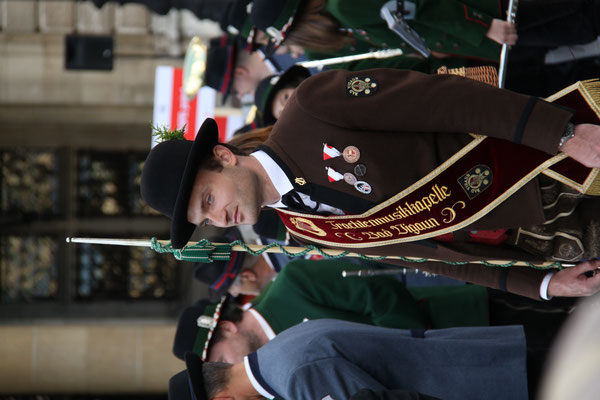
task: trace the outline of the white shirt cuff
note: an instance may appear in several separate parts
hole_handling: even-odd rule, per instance
[[[548,296],[548,288],[550,281],[551,280],[555,273],[556,272],[550,272],[545,275],[545,276],[542,281],[540,287],[540,297],[545,300],[551,300],[549,299],[553,298]]]

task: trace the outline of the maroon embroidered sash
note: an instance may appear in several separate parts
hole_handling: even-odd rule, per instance
[[[329,216],[325,217],[298,213],[282,209],[277,210],[287,229],[294,235],[306,240],[328,246],[341,246],[349,248],[365,248],[420,240],[448,233],[465,227],[487,214],[540,173],[546,174],[585,193],[598,175],[598,170],[585,167],[561,153],[553,157],[541,151],[500,139],[479,136],[444,163],[419,181],[382,203],[360,215]],[[563,91],[571,90],[559,98],[567,97],[580,90],[581,82]],[[594,109],[590,115],[598,119],[598,110]],[[574,98],[586,97],[582,95]]]

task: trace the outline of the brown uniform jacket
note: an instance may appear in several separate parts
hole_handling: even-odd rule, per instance
[[[556,155],[559,141],[572,112],[533,97],[521,95],[455,76],[428,75],[411,71],[375,69],[356,72],[338,70],[321,73],[306,80],[291,97],[263,148],[283,169],[297,191],[310,195],[313,200],[337,207],[351,214],[361,213],[396,194],[427,174],[472,140],[468,133],[476,133],[507,140]],[[524,267],[495,268],[474,264],[455,266],[443,263],[428,262],[407,265],[431,272],[539,299],[539,285],[546,272]],[[416,242],[369,248],[363,252],[371,254],[412,256],[457,261],[470,261],[483,258],[540,261],[535,256],[509,246],[495,246],[457,241],[449,243],[424,240]],[[534,179],[490,213],[469,226],[464,230],[488,230],[542,224],[544,219],[538,183]],[[342,157],[323,160],[323,142],[341,151],[347,146],[356,146],[360,152],[360,163],[366,165],[366,175],[361,178],[372,186],[371,194],[363,194],[343,181],[329,182],[326,167],[331,167],[341,173],[352,172],[354,165],[344,161]],[[346,85],[355,76],[377,84],[368,95],[363,91],[353,96]],[[297,185],[294,178],[304,178],[307,184]],[[395,264],[406,265],[401,262],[391,261]]]

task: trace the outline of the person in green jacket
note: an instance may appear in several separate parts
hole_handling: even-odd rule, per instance
[[[553,2],[552,4],[532,3],[520,4],[517,16],[518,31],[516,26],[503,20],[506,8],[502,1],[492,0],[454,0],[438,1],[432,0],[408,1],[404,3],[404,18],[413,31],[424,39],[434,58],[453,56],[495,62],[499,60],[501,44],[551,47],[568,44],[582,44],[595,40],[598,35],[598,2],[586,0]],[[379,0],[367,2],[352,0],[285,0],[274,2],[267,0],[255,0],[250,15],[255,26],[269,35],[276,46],[285,41],[302,47],[310,60],[343,55],[363,53],[372,50],[390,48],[401,48],[406,54],[415,52],[395,32],[391,31],[380,15],[380,10],[389,1]],[[518,39],[522,33],[524,40]]]
[[[342,277],[343,270],[354,270],[361,267],[342,259],[317,261],[294,260],[286,266],[266,291],[254,301],[250,309],[243,311],[224,298],[219,304],[203,304],[187,308],[179,320],[173,351],[176,356],[183,359],[185,351],[194,351],[208,361],[239,362],[247,354],[256,350],[284,330],[305,320],[328,318],[401,329],[420,329],[474,326],[488,326],[491,317],[494,324],[523,323],[523,318],[519,319],[505,312],[498,314],[497,305],[488,300],[486,288],[474,285],[423,287],[406,287],[399,281],[388,276],[354,277]],[[546,313],[532,323],[544,322],[553,326],[565,316],[558,313],[549,317]],[[544,328],[549,336],[554,330]]]

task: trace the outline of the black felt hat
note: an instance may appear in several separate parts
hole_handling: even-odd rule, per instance
[[[231,285],[236,277],[244,262],[246,253],[242,252],[232,251],[230,260],[226,261],[217,260],[210,263],[196,263],[194,274],[195,278],[209,285],[210,296],[213,301],[226,294]],[[238,240],[242,240],[241,232],[236,227],[232,227],[225,230],[222,236],[214,237],[209,240],[214,243],[230,243]]]
[[[187,370],[184,370],[171,377],[169,381],[168,390],[168,400],[193,400],[191,392],[191,385],[188,372]]]
[[[212,303],[208,300],[204,299],[191,306],[185,308],[179,318],[178,322],[172,352],[178,358],[184,361],[184,356],[185,352],[194,350],[196,340],[199,327],[197,321],[200,316],[205,315],[205,308]]]
[[[296,81],[299,83],[305,79],[311,76],[310,70],[298,65],[294,65],[286,70],[282,75],[272,75],[262,80],[256,89],[254,102],[262,116],[262,121],[265,126],[272,125],[277,121],[272,112],[272,106],[275,94],[289,83]]]
[[[208,356],[208,349],[213,335],[222,315],[223,307],[226,307],[232,296],[223,296],[219,302],[214,303],[206,299],[201,300],[192,306],[186,308],[181,315],[178,322],[173,348],[173,353],[177,358],[184,359],[185,352],[193,352],[199,355],[204,361]]]
[[[254,0],[251,12],[251,21],[256,28],[265,32],[270,38],[270,44],[266,54],[271,55],[280,46],[287,36],[292,26],[297,13],[306,4],[306,0],[281,0],[277,1],[267,0]]]
[[[205,389],[204,385],[204,381],[202,371],[203,360],[196,354],[192,352],[187,352],[184,357],[189,377],[189,381],[195,400],[208,400]]]
[[[251,9],[251,0],[235,0],[228,4],[226,10],[223,14],[223,18],[219,22],[222,30],[233,36],[239,35],[247,39],[252,29],[252,25],[249,13],[249,9]]]
[[[240,42],[245,40],[238,37],[233,37],[226,35],[221,36],[210,40],[207,52],[206,67],[204,78],[204,85],[212,88],[220,92],[223,96],[223,101],[225,101],[231,90],[236,58]]]
[[[171,218],[171,245],[177,249],[182,248],[188,241],[197,226],[187,221],[188,204],[196,176],[202,161],[212,155],[213,148],[218,142],[218,128],[216,123],[212,118],[207,118],[200,128],[194,141],[182,140],[169,140],[156,145],[150,152],[145,161],[141,177],[141,194],[146,203],[154,209]]]

